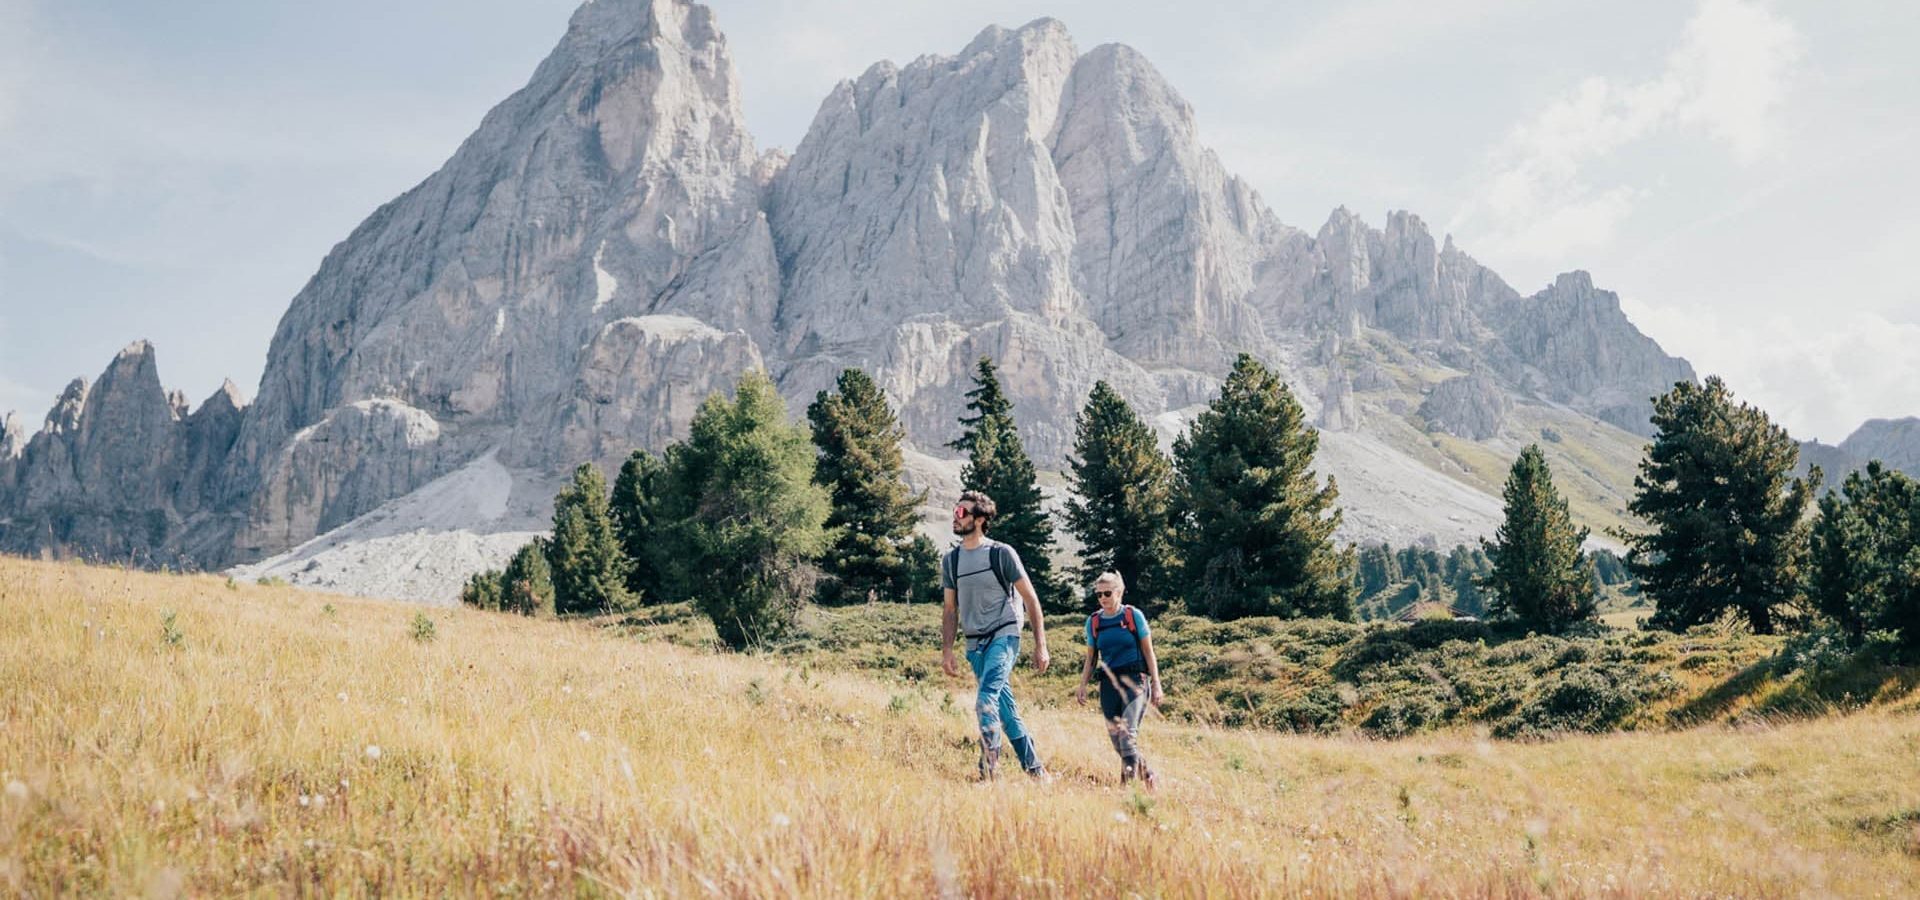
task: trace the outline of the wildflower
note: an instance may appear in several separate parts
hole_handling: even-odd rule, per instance
[[[1118,823],[1125,824],[1128,822],[1128,817],[1123,811],[1116,811],[1113,815],[1114,820]]]
[[[310,805],[310,796],[302,793],[298,798],[298,804],[302,807],[306,807]]]
[[[571,685],[563,685],[562,690],[561,688],[563,694],[571,695],[573,691]]]
[[[341,702],[345,702],[349,699],[347,693],[343,691],[337,694],[337,700]]]
[[[155,800],[150,807],[151,814],[158,815],[163,814],[167,806],[164,800]]]
[[[381,748],[377,745],[367,745],[364,752],[368,759],[373,760],[379,760],[382,754]]]
[[[772,825],[779,828],[785,828],[791,825],[791,819],[783,813],[776,812],[771,815],[770,820]]]
[[[311,797],[313,806],[317,808],[325,805],[327,799],[324,795],[316,794]]]
[[[578,736],[581,741],[586,742],[591,741],[592,737],[588,731],[583,729],[578,732]]]
[[[6,785],[5,790],[7,796],[11,799],[25,801],[29,795],[29,791],[26,785],[22,782],[18,780],[9,780]]]
[[[345,778],[342,778],[339,783],[342,789],[347,789],[350,785],[349,780]]]

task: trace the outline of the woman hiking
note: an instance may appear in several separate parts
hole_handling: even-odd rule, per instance
[[[1097,666],[1100,676],[1100,702],[1112,745],[1122,760],[1121,782],[1125,784],[1138,776],[1149,790],[1155,787],[1155,775],[1138,749],[1138,730],[1148,702],[1158,707],[1164,698],[1147,618],[1140,610],[1123,603],[1125,584],[1119,573],[1110,571],[1099,575],[1094,586],[1100,609],[1087,620],[1088,650],[1075,702],[1083,705]]]

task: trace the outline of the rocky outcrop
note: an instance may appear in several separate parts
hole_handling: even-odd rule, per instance
[[[1676,382],[1695,380],[1695,373],[1687,361],[1667,355],[1656,342],[1639,332],[1623,314],[1616,294],[1595,288],[1587,272],[1578,271],[1560,275],[1552,286],[1534,296],[1499,306],[1490,317],[1506,353],[1489,353],[1490,361],[1529,394],[1564,404],[1632,432],[1651,436],[1652,398],[1671,389]]]
[[[312,528],[346,521],[497,446],[508,466],[552,469],[572,466],[577,449],[628,444],[626,432],[555,439],[582,424],[573,400],[585,369],[604,363],[594,356],[596,338],[611,321],[644,315],[692,314],[723,330],[768,336],[779,295],[771,239],[761,208],[756,155],[741,118],[734,66],[707,7],[669,0],[596,0],[575,12],[566,35],[525,87],[494,109],[441,170],[377,212],[331,253],[288,311],[274,336],[260,395],[226,471],[234,502],[256,510],[235,548],[243,556],[277,552],[313,536]],[[376,441],[354,452],[314,452],[315,434],[339,442],[364,434]],[[636,409],[657,405],[656,398],[631,398]]]
[[[1314,237],[1291,234],[1266,267],[1261,288],[1253,298],[1277,331],[1329,332],[1351,338],[1364,329],[1377,329],[1411,345],[1472,347],[1484,340],[1488,330],[1477,320],[1480,312],[1516,298],[1515,293],[1493,273],[1454,248],[1450,238],[1439,248],[1421,219],[1407,212],[1390,212],[1384,231],[1371,228],[1344,207],[1337,209]]]
[[[13,474],[0,480],[0,517],[0,550],[28,553],[45,551],[107,559],[131,559],[157,565],[191,565],[197,563],[189,533],[204,521],[205,498],[212,494],[213,476],[232,444],[239,420],[238,398],[223,389],[191,415],[179,394],[162,389],[153,348],[144,340],[125,347],[94,384],[78,378],[66,388],[44,426],[7,464]]]
[[[654,315],[616,320],[606,325],[589,344],[572,400],[571,416],[560,437],[569,457],[582,460],[619,459],[636,446],[659,448],[685,435],[700,403],[713,392],[731,392],[741,373],[766,368],[754,341],[743,331],[722,332],[694,318],[678,315]]]
[[[1418,414],[1425,421],[1428,428],[1471,440],[1488,440],[1498,435],[1511,408],[1511,401],[1498,384],[1484,374],[1476,373],[1449,379],[1435,386],[1419,408]]]
[[[1873,419],[1866,422],[1839,445],[1840,449],[1854,458],[1865,460],[1879,460],[1889,467],[1920,476],[1920,418],[1906,417],[1899,419]],[[1833,481],[1833,474],[1829,472],[1829,480]]]

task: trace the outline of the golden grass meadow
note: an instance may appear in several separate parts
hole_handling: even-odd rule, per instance
[[[1794,723],[1509,743],[1462,731],[1389,742],[1197,728],[1149,718],[1144,744],[1164,780],[1153,795],[1123,788],[1096,712],[1068,707],[1027,713],[1058,781],[974,784],[970,682],[963,678],[913,689],[853,674],[818,674],[752,655],[718,655],[624,637],[590,624],[376,602],[191,577],[0,558],[0,887],[25,896],[570,894],[588,896],[1441,896],[1920,896],[1920,715],[1884,708]],[[1058,642],[1056,665],[1078,662],[1070,642]]]

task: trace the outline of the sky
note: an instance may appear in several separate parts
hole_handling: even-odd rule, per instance
[[[1113,41],[1139,48],[1195,108],[1202,139],[1288,223],[1313,232],[1342,204],[1378,226],[1389,210],[1409,209],[1526,294],[1572,268],[1589,270],[1642,330],[1803,437],[1838,442],[1866,419],[1920,414],[1920,197],[1920,3],[1894,2],[1403,0],[1141,3],[1081,0],[714,0],[741,79],[745,114],[760,147],[794,148],[828,90],[880,60],[955,53],[984,27],[1058,17],[1083,51]],[[377,207],[438,169],[489,108],[521,86],[565,30],[571,0],[338,0],[322,5],[246,0],[0,0],[0,413],[15,408],[35,428],[69,379],[97,377],[118,350],[138,338],[155,342],[162,379],[198,404],[229,377],[252,396],[276,322],[328,250]]]

